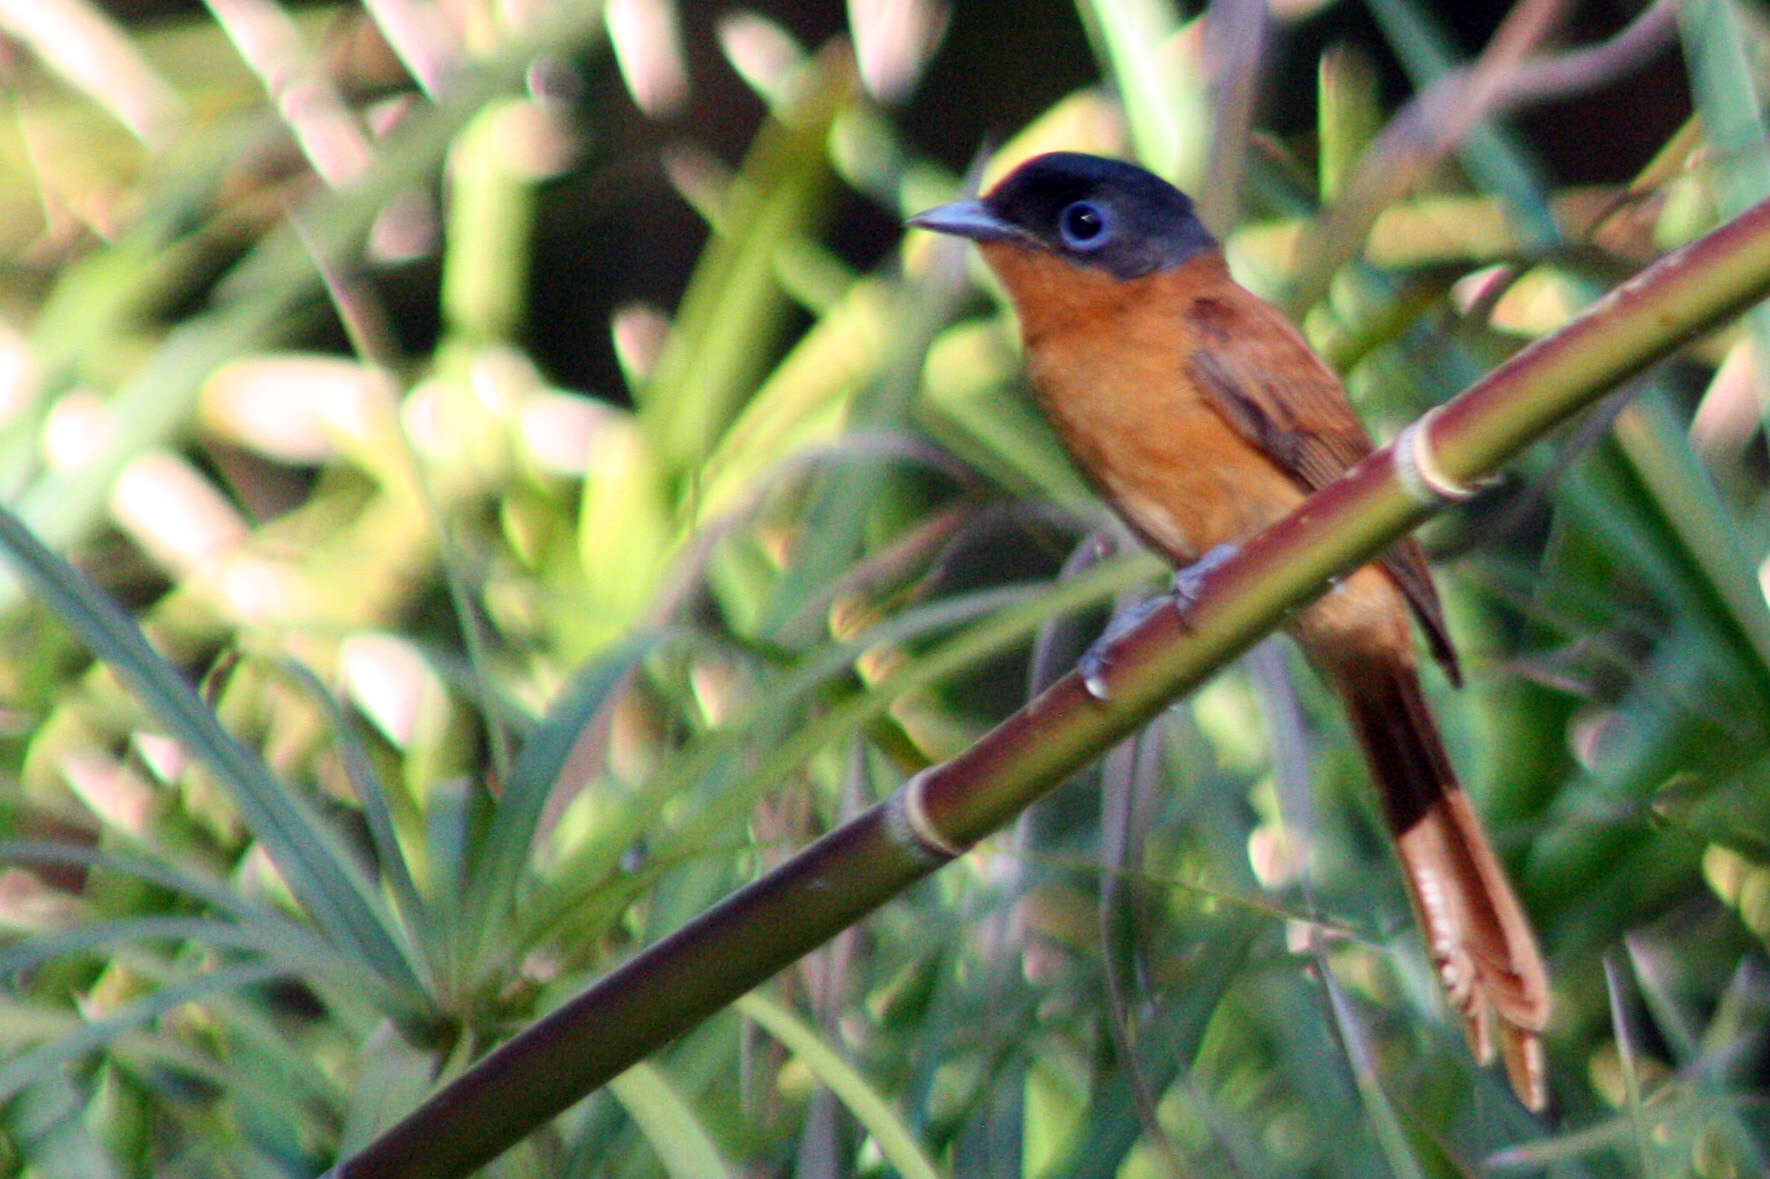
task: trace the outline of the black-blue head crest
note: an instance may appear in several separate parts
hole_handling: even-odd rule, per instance
[[[1217,244],[1195,216],[1190,198],[1156,175],[1131,163],[1078,153],[1060,152],[1037,156],[1018,167],[981,200],[945,206],[913,218],[911,223],[980,240],[1011,240],[1057,253],[1079,265],[1101,269],[1126,280],[1176,266]]]

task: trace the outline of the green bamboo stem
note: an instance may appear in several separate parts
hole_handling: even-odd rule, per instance
[[[1770,291],[1770,201],[1645,269],[1557,333],[1528,347],[1418,426],[1402,461],[1391,446],[1380,450],[1203,578],[1183,624],[1175,611],[1159,610],[1113,645],[1104,686],[1067,675],[956,758],[923,772],[888,799],[626,963],[486,1057],[332,1174],[353,1179],[460,1175],[490,1159],[563,1109],[988,835],[1324,590],[1329,579],[1366,561],[1445,501],[1439,494],[1480,479],[1631,374]]]
[[[902,830],[890,799],[822,838],[781,867],[730,896],[687,925],[633,958],[484,1058],[375,1142],[328,1173],[328,1178],[459,1176],[472,1171],[590,1092],[864,916],[946,862],[923,851]]]

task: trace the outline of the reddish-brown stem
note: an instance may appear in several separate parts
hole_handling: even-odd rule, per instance
[[[1075,673],[1064,677],[957,757],[918,776],[912,784],[642,953],[472,1067],[369,1147],[334,1170],[339,1177],[460,1175],[494,1156],[580,1098],[861,917],[986,835],[1279,624],[1342,573],[1366,561],[1439,505],[1421,491],[1420,477],[1400,478],[1393,449],[1384,447],[1209,572],[1182,622],[1174,611],[1157,611],[1113,646],[1102,700]],[[1626,377],[1770,291],[1770,201],[1652,265],[1555,334],[1529,346],[1421,425],[1413,452],[1443,487],[1478,480]]]

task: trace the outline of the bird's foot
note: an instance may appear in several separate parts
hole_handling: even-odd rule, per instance
[[[1183,626],[1187,624],[1188,612],[1197,599],[1207,576],[1237,552],[1236,546],[1226,544],[1213,547],[1197,560],[1174,573],[1168,592],[1144,600],[1114,616],[1097,639],[1083,654],[1077,665],[1084,688],[1095,699],[1104,701],[1110,698],[1105,676],[1111,664],[1110,649],[1121,639],[1140,625],[1158,610],[1171,607],[1176,611]]]

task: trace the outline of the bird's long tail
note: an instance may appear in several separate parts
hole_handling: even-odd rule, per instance
[[[1342,670],[1337,677],[1356,733],[1377,786],[1431,956],[1450,1001],[1464,1017],[1473,1052],[1484,1064],[1493,1060],[1496,1042],[1516,1094],[1533,1111],[1546,1107],[1548,1095],[1541,1036],[1550,1014],[1547,976],[1532,927],[1453,772],[1413,667],[1388,662]]]

